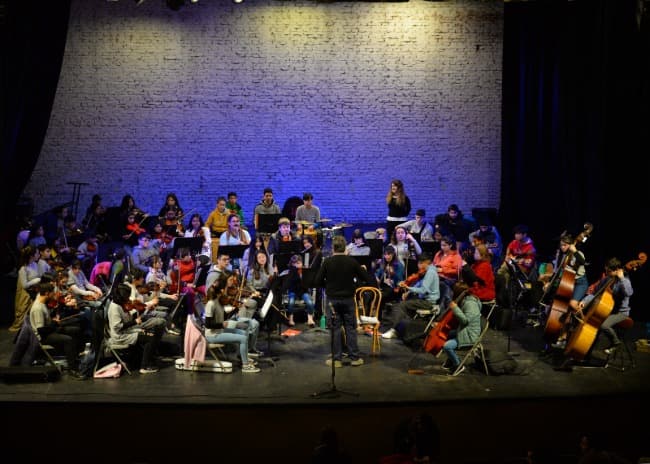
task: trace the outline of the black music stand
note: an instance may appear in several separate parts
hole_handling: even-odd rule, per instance
[[[299,255],[302,250],[302,245],[301,241],[297,240],[293,240],[286,242],[278,241],[278,251],[274,257],[274,265],[277,265],[278,271],[281,272],[287,269],[289,260],[292,255]]]
[[[249,248],[249,245],[220,245],[218,249],[218,255],[226,255],[231,258],[231,262],[239,264],[240,259],[241,260],[246,249]],[[241,265],[233,265],[233,268],[241,268]]]
[[[380,239],[365,239],[366,244],[370,247],[370,255],[369,255],[372,260],[382,259],[383,255],[383,251],[384,245],[383,241]]]
[[[427,253],[431,256],[433,257],[439,250],[440,252],[440,242],[438,242],[430,240],[424,240],[426,241],[419,242],[423,253]]]
[[[205,241],[204,237],[178,237],[174,239],[173,256],[177,256],[178,250],[185,248],[189,249],[192,256],[195,256],[201,252],[203,245],[204,241]]]
[[[337,398],[344,394],[352,396],[359,396],[359,394],[357,393],[338,390],[335,384],[335,374],[334,345],[334,332],[332,326],[334,324],[330,324],[329,332],[330,331],[331,376],[331,385],[329,389],[320,392],[316,392],[311,395],[312,398]],[[338,317],[338,316],[331,302],[327,302],[331,312],[332,321]]]
[[[282,215],[280,214],[274,213],[272,214],[258,214],[258,221],[257,228],[256,232],[262,234],[272,234],[278,230],[278,222]]]

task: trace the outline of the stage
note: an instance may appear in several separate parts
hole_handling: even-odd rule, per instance
[[[632,426],[648,418],[647,382],[650,372],[650,353],[633,351],[635,367],[622,370],[603,366],[606,356],[598,346],[593,353],[593,367],[575,366],[570,372],[558,370],[558,357],[542,354],[544,326],[526,325],[526,314],[517,314],[509,330],[489,329],[482,342],[486,350],[512,353],[517,364],[517,375],[485,375],[481,366],[472,363],[459,377],[448,376],[441,366],[445,354],[437,358],[397,339],[381,340],[381,354],[369,355],[371,336],[358,336],[365,362],[364,366],[337,368],[333,379],[331,368],[325,365],[330,345],[329,333],[298,323],[299,335],[289,337],[261,334],[257,348],[271,353],[275,363],[262,362],[260,374],[243,374],[237,365],[231,374],[178,371],[171,359],[160,360],[160,373],[124,375],[118,379],[73,380],[66,377],[51,383],[0,383],[7,443],[33,460],[64,452],[68,461],[130,462],[169,462],[184,457],[213,458],[221,462],[307,462],[324,425],[334,425],[343,446],[355,463],[377,463],[380,456],[391,454],[393,434],[399,421],[422,412],[430,413],[441,431],[441,462],[459,463],[516,462],[530,449],[549,449],[569,462],[583,431],[606,436],[608,446],[633,458],[650,455],[647,427]],[[1,364],[7,366],[12,349],[12,335],[4,327],[0,332]],[[627,335],[630,343],[645,334],[637,326]],[[34,434],[50,438],[40,446],[31,445]],[[122,449],[118,458],[98,450]],[[166,343],[180,342],[179,337],[165,336]]]

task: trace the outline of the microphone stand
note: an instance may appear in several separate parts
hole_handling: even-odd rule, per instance
[[[313,398],[337,398],[344,394],[354,396],[359,396],[359,394],[357,393],[338,390],[335,384],[335,374],[334,345],[334,327],[337,319],[337,315],[331,302],[328,302],[331,312],[330,336],[331,364],[331,386],[329,389],[319,392],[314,393],[310,396]]]

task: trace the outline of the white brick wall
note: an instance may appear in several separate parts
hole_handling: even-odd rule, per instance
[[[502,3],[498,1],[468,2],[349,3],[285,2],[258,0],[236,5],[226,1],[202,1],[173,12],[156,0],[142,3],[73,0],[66,52],[48,133],[36,169],[24,195],[34,198],[36,213],[70,200],[72,191],[69,181],[91,182],[81,190],[80,213],[85,210],[93,193],[101,193],[107,206],[117,205],[124,194],[132,194],[141,208],[156,214],[169,190],[176,192],[185,210],[194,209],[206,217],[219,195],[237,190],[248,222],[265,186],[271,186],[281,207],[287,197],[311,190],[324,217],[351,222],[377,222],[387,215],[384,200],[391,178],[403,179],[414,208],[425,207],[431,217],[453,202],[469,213],[472,207],[498,207],[500,184],[502,33]]]

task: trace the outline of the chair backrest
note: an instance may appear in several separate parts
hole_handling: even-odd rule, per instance
[[[378,317],[382,294],[378,288],[369,286],[364,286],[356,289],[354,301],[355,301],[355,311],[357,319],[361,316],[374,317]]]

